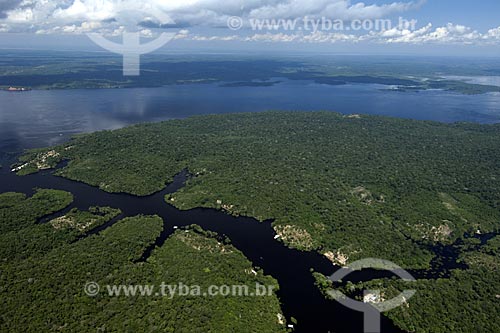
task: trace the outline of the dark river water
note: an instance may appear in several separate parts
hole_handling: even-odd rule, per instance
[[[283,311],[289,320],[292,316],[299,321],[295,331],[304,333],[319,332],[363,332],[363,315],[348,309],[333,301],[326,300],[314,283],[311,269],[329,276],[335,272],[337,268],[323,256],[314,252],[304,252],[288,248],[274,239],[275,233],[269,221],[263,223],[251,218],[229,216],[219,211],[208,209],[195,209],[187,211],[180,211],[164,202],[165,194],[174,192],[182,186],[186,176],[185,172],[180,173],[166,189],[151,196],[141,197],[124,194],[110,194],[85,184],[54,176],[49,172],[42,172],[34,175],[19,177],[4,168],[0,171],[0,193],[11,191],[33,194],[33,188],[49,188],[70,191],[75,197],[74,203],[63,211],[55,214],[49,218],[61,215],[73,208],[85,210],[92,206],[106,206],[120,208],[123,212],[119,217],[135,216],[140,214],[161,216],[164,220],[164,229],[156,244],[160,246],[174,231],[174,226],[180,227],[195,224],[229,238],[234,246],[240,250],[256,267],[262,268],[267,275],[271,275],[278,280],[280,287],[279,295]],[[382,317],[382,332],[402,332],[388,320]],[[152,253],[147,251],[144,260]],[[104,228],[111,226],[107,224]]]
[[[269,221],[263,223],[251,218],[230,216],[220,211],[200,208],[187,211],[178,210],[164,201],[164,196],[168,193],[172,193],[183,187],[188,176],[186,171],[181,172],[164,190],[153,195],[142,197],[125,194],[113,194],[104,192],[95,187],[54,176],[50,170],[31,175],[20,177],[3,167],[0,171],[0,193],[12,191],[33,195],[35,188],[49,188],[70,191],[74,196],[74,202],[66,209],[45,218],[43,222],[64,214],[73,208],[85,210],[93,206],[107,206],[121,209],[122,213],[118,218],[90,232],[92,234],[102,231],[124,217],[140,215],[160,215],[164,221],[164,229],[154,245],[145,252],[142,260],[147,260],[156,246],[161,246],[174,231],[174,227],[181,227],[195,224],[229,238],[234,246],[240,250],[255,266],[263,269],[266,274],[271,275],[278,280],[280,287],[279,296],[284,314],[289,320],[293,317],[299,320],[294,332],[326,332],[349,333],[363,332],[363,314],[348,309],[334,301],[326,300],[314,283],[311,269],[330,277],[338,268],[323,256],[315,252],[304,252],[288,248],[274,238],[275,234]],[[434,249],[437,256],[430,270],[417,270],[409,272],[416,278],[436,279],[448,276],[451,269],[464,269],[463,264],[457,263],[458,254],[452,246],[441,246]],[[393,276],[391,272],[377,271],[368,269],[351,274],[348,280],[353,282],[368,281],[372,279]],[[403,333],[382,315],[381,332]],[[483,243],[495,235],[482,235]]]
[[[274,239],[275,234],[269,222],[262,223],[250,218],[236,218],[214,210],[202,209],[180,211],[166,204],[162,197],[168,192],[173,192],[182,186],[186,173],[181,173],[163,192],[147,197],[139,197],[123,194],[110,194],[93,187],[53,176],[49,171],[20,178],[9,172],[8,167],[23,149],[57,144],[77,133],[119,128],[133,123],[166,120],[200,114],[278,110],[330,110],[345,113],[364,113],[448,122],[465,121],[492,123],[500,121],[500,94],[469,96],[433,91],[407,93],[383,91],[386,87],[371,85],[330,86],[298,81],[287,81],[272,87],[245,87],[229,88],[216,85],[184,85],[150,89],[38,91],[19,93],[0,92],[0,161],[5,167],[0,170],[0,192],[13,191],[31,194],[35,187],[60,189],[72,192],[76,200],[67,210],[74,207],[85,209],[96,205],[120,208],[125,216],[158,214],[165,219],[165,228],[156,245],[161,245],[177,226],[196,224],[230,238],[232,242],[252,263],[277,279],[280,285],[279,295],[284,313],[290,319],[293,315],[298,321],[297,332],[363,332],[363,316],[323,297],[315,285],[310,269],[328,275],[337,270],[326,258],[316,253],[291,250]],[[354,281],[388,275],[367,271],[352,277]],[[400,332],[389,320],[382,318],[382,332]],[[438,254],[445,256],[444,266],[454,262],[453,253],[439,248]],[[433,272],[412,272],[417,276],[433,278],[435,272],[443,271],[435,266]]]

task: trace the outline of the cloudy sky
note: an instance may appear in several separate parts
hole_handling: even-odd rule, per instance
[[[110,38],[119,38],[125,32],[139,32],[143,38],[154,38],[166,31],[177,34],[172,47],[235,49],[260,49],[318,49],[335,51],[346,50],[387,50],[391,48],[398,51],[446,50],[450,52],[500,54],[500,1],[496,0],[366,0],[362,2],[353,0],[155,0],[0,0],[0,47],[34,47],[67,48],[76,44],[87,48],[90,44],[86,33],[99,33]]]

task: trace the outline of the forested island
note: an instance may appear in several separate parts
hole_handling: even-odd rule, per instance
[[[56,173],[66,178],[87,183],[108,192],[122,192],[143,196],[161,191],[180,170],[187,169],[192,176],[182,189],[165,197],[165,203],[183,210],[199,207],[214,208],[236,216],[251,216],[263,221],[272,220],[278,239],[291,247],[306,251],[318,251],[339,266],[368,256],[391,260],[407,269],[428,269],[436,255],[432,248],[441,245],[459,246],[460,259],[466,266],[439,280],[423,279],[418,281],[419,294],[408,302],[408,306],[387,314],[398,326],[409,331],[428,332],[470,332],[471,324],[476,332],[485,332],[500,328],[498,321],[500,285],[497,277],[499,268],[498,237],[476,245],[469,235],[498,234],[500,227],[500,125],[447,124],[361,115],[346,116],[329,112],[267,112],[263,113],[204,116],[151,124],[142,124],[114,131],[106,131],[78,136],[64,145],[27,152],[13,168],[20,176],[55,167],[61,160],[69,163]],[[146,220],[147,229],[131,233],[127,230],[136,226],[124,220],[100,236],[85,239],[86,246],[105,247],[106,235],[123,238],[124,242],[138,242],[125,250],[133,260],[159,229],[155,217],[137,217]],[[60,248],[77,256],[82,242]],[[399,286],[390,280],[374,281],[390,290]],[[136,272],[120,259],[121,267],[127,272]],[[57,260],[57,249],[48,254],[47,260]],[[162,247],[155,254],[159,261],[164,251]],[[110,248],[111,253],[118,253],[122,248]],[[175,236],[166,244],[178,242]],[[431,308],[434,316],[427,315]]]
[[[120,210],[107,207],[91,207],[87,212],[73,209],[66,213],[60,211],[72,202],[72,195],[68,192],[52,190],[38,190],[31,198],[19,193],[0,193],[0,242],[0,305],[2,309],[0,316],[0,330],[5,332],[38,331],[88,332],[93,331],[233,332],[247,331],[249,327],[258,332],[285,332],[287,328],[275,293],[261,297],[200,297],[196,295],[181,297],[165,295],[118,297],[112,297],[103,292],[94,298],[84,294],[84,287],[90,280],[101,285],[128,284],[146,284],[158,287],[163,283],[182,283],[187,286],[196,285],[205,290],[211,285],[245,285],[252,291],[257,284],[279,288],[275,280],[255,270],[249,261],[232,245],[222,242],[213,234],[194,226],[179,230],[167,239],[161,247],[154,249],[145,262],[141,259],[147,248],[153,244],[162,231],[164,222],[159,216],[137,216],[120,219],[100,233],[87,233],[120,215]],[[39,219],[53,212],[60,212],[46,222]]]

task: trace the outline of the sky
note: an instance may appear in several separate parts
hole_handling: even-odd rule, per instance
[[[374,53],[458,55],[481,55],[500,56],[500,0],[368,0],[362,1],[348,0],[125,0],[0,0],[0,48],[25,48],[61,50],[73,49],[100,50],[86,35],[90,33],[96,33],[115,41],[121,40],[125,32],[139,33],[143,41],[153,40],[166,31],[174,37],[160,51],[231,51],[238,50],[258,52],[273,51],[298,51],[344,53]]]

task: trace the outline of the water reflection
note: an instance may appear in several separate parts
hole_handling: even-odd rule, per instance
[[[222,87],[218,84],[183,85],[136,89],[33,91],[22,93],[0,92],[0,151],[4,153],[8,151],[19,151],[25,148],[46,146],[60,143],[77,133],[120,128],[130,124],[188,117],[193,115],[204,114],[274,110],[330,110],[345,113],[361,113],[446,122],[465,121],[491,123],[500,121],[500,94],[490,94],[470,96],[438,91],[410,92],[399,92],[387,91],[387,86],[373,85],[356,85],[332,86],[303,81],[289,81],[280,79],[281,83],[271,87]]]

